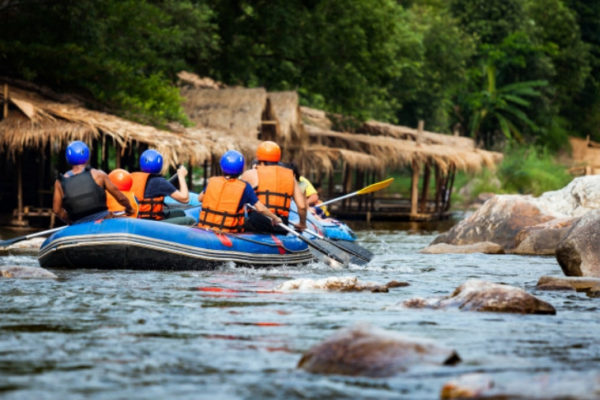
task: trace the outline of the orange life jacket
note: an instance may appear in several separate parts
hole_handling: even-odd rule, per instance
[[[198,226],[203,228],[212,229],[228,232],[242,232],[244,223],[244,214],[243,209],[238,211],[239,206],[246,186],[245,182],[238,179],[228,179],[224,177],[213,177],[209,179],[202,201],[202,206],[199,218]]]
[[[131,175],[133,182],[131,190],[138,200],[139,206],[138,218],[145,219],[150,219],[161,220],[165,218],[163,210],[164,208],[164,196],[162,196],[151,198],[145,198],[144,195],[147,182],[151,174],[143,172],[133,172]]]
[[[274,213],[279,216],[286,217],[289,215],[289,210],[294,191],[294,187],[295,181],[293,173],[291,169],[275,165],[258,165],[257,169],[259,185],[256,190],[256,194],[259,200]]]
[[[118,212],[126,210],[107,190],[106,192],[106,200],[107,198],[106,204],[109,211],[114,212]],[[130,216],[133,218],[137,218],[138,213],[139,209],[137,201],[133,192],[131,191],[121,191],[128,199],[131,205],[134,210],[134,214]]]

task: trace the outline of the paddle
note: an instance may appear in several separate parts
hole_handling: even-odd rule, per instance
[[[389,178],[387,179],[370,185],[364,188],[354,192],[329,200],[319,204],[315,205],[315,207],[320,207],[357,195],[365,194],[377,191],[385,188],[389,186],[395,178]]]
[[[0,241],[0,247],[5,247],[20,241],[27,240],[35,237],[42,236],[56,232],[63,229],[67,227],[67,225],[63,226],[62,226],[44,231],[34,233],[2,241]]]
[[[306,238],[296,231],[283,223],[279,223],[278,226],[285,230],[289,233],[295,236],[306,243],[318,252],[323,255],[323,261],[332,267],[335,268],[347,267],[349,263],[349,258],[347,259],[339,255],[330,253],[326,249],[310,240]],[[258,212],[253,205],[247,204],[248,207]]]
[[[349,254],[352,256],[350,261],[355,264],[360,265],[365,265],[369,263],[372,257],[373,256],[369,257],[354,250],[344,246],[337,242],[333,240],[327,238],[320,234],[309,229],[305,229],[304,231],[314,236],[319,240],[326,243],[331,245]]]

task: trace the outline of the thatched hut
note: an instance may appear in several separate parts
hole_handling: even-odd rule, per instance
[[[493,169],[502,158],[502,154],[478,149],[472,139],[424,131],[422,125],[416,129],[374,121],[369,121],[354,127],[352,132],[342,132],[331,130],[335,125],[325,112],[302,106],[301,111],[305,129],[313,146],[323,148],[349,151],[372,158],[363,160],[362,166],[355,158],[341,159],[342,191],[347,192],[359,189],[383,177],[380,171],[391,171],[406,168],[411,169],[411,180],[410,201],[394,201],[392,205],[384,209],[382,201],[375,205],[374,196],[365,201],[361,198],[348,201],[338,206],[338,214],[351,215],[376,216],[378,210],[388,218],[392,215],[402,219],[420,220],[443,217],[448,212],[455,171],[460,170],[474,172],[484,167]],[[321,181],[321,171],[329,166],[334,167],[333,162],[328,165],[322,164],[314,175]],[[429,190],[432,183],[434,187],[434,196],[430,198]],[[334,196],[331,183],[329,197]],[[430,182],[433,169],[434,182]],[[333,177],[333,172],[329,171],[329,176]]]
[[[569,171],[575,175],[591,175],[600,173],[600,143],[595,142],[590,140],[589,135],[586,139],[573,137],[569,137],[569,142],[572,152],[572,161],[573,165]]]
[[[212,144],[209,140],[193,140],[185,135],[163,130],[133,122],[113,115],[87,109],[77,103],[58,100],[56,95],[41,95],[38,91],[1,83],[0,102],[3,106],[0,123],[0,152],[5,154],[2,170],[2,204],[0,212],[6,213],[14,208],[15,223],[23,225],[27,216],[51,216],[51,189],[57,172],[68,169],[62,155],[67,144],[73,140],[82,140],[89,144],[92,152],[90,165],[107,170],[111,167],[123,167],[132,170],[137,169],[137,158],[140,152],[152,146],[163,154],[165,169],[191,161],[199,163],[210,157]],[[109,165],[109,159],[113,159],[116,165]]]

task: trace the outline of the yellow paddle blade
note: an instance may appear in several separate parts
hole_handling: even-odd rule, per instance
[[[394,178],[393,177],[370,185],[356,192],[356,194],[360,195],[361,194],[365,194],[377,191],[383,189],[387,187],[393,182]]]

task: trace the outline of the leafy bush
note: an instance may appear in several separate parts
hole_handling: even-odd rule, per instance
[[[453,197],[454,204],[467,204],[473,201],[480,193],[489,192],[509,194],[517,193],[538,196],[544,192],[559,189],[567,185],[572,178],[567,171],[566,167],[557,162],[552,154],[546,149],[533,146],[518,147],[513,145],[508,147],[504,154],[504,159],[496,171],[485,169],[475,175],[471,175],[463,173],[458,173],[455,182]]]

